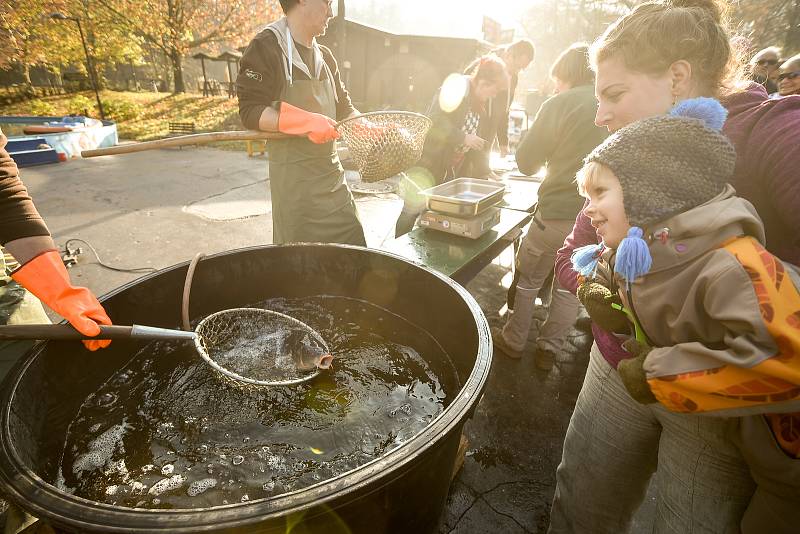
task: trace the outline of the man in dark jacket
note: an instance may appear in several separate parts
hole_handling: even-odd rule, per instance
[[[347,187],[334,141],[338,136],[335,126],[337,121],[356,114],[340,76],[337,64],[330,50],[316,42],[316,37],[324,34],[332,14],[330,2],[326,0],[279,0],[286,17],[271,24],[254,38],[242,57],[237,83],[240,116],[245,128],[266,131],[278,131],[295,137],[269,141],[269,173],[271,193],[274,243],[309,242],[329,242],[365,245],[365,240],[352,195]]]

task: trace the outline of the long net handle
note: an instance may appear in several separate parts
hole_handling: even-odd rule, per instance
[[[179,136],[169,138],[97,149],[85,150],[80,153],[83,158],[133,153],[156,149],[173,148],[191,145],[196,145],[222,141],[243,141],[264,140],[285,139],[295,137],[277,132],[255,131],[251,130],[241,131],[232,131],[212,132]],[[420,115],[412,112],[395,111],[397,112],[370,112],[349,117],[336,123],[336,128],[347,122],[373,116],[390,114],[405,115]]]
[[[204,144],[221,141],[238,141],[284,139],[294,137],[276,132],[264,132],[248,130],[246,131],[232,131],[212,132],[173,137],[165,139],[120,145],[112,147],[87,150],[80,152],[83,158],[112,155],[117,155],[140,152],[149,150],[180,147],[184,146]]]
[[[20,325],[6,325],[0,326],[0,340],[80,340],[103,339],[131,339],[133,327],[116,325],[111,326],[101,325],[100,329],[101,333],[97,336],[86,336],[68,324],[22,324]]]

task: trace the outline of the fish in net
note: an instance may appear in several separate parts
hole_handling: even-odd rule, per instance
[[[260,386],[286,385],[300,383],[316,376],[320,369],[330,368],[332,356],[323,338],[309,326],[294,318],[277,312],[253,308],[238,308],[221,311],[208,316],[199,323],[196,329],[198,336],[195,341],[198,352],[211,366],[225,377],[243,385]]]

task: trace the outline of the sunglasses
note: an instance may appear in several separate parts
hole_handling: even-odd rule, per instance
[[[781,61],[777,59],[763,59],[756,62],[756,64],[763,67],[770,66],[774,66],[776,65]]]

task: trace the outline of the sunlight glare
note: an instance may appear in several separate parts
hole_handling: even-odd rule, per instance
[[[456,73],[451,73],[445,80],[441,88],[439,98],[439,104],[442,110],[447,113],[451,113],[459,107],[466,96],[469,88],[469,82],[466,76]]]

